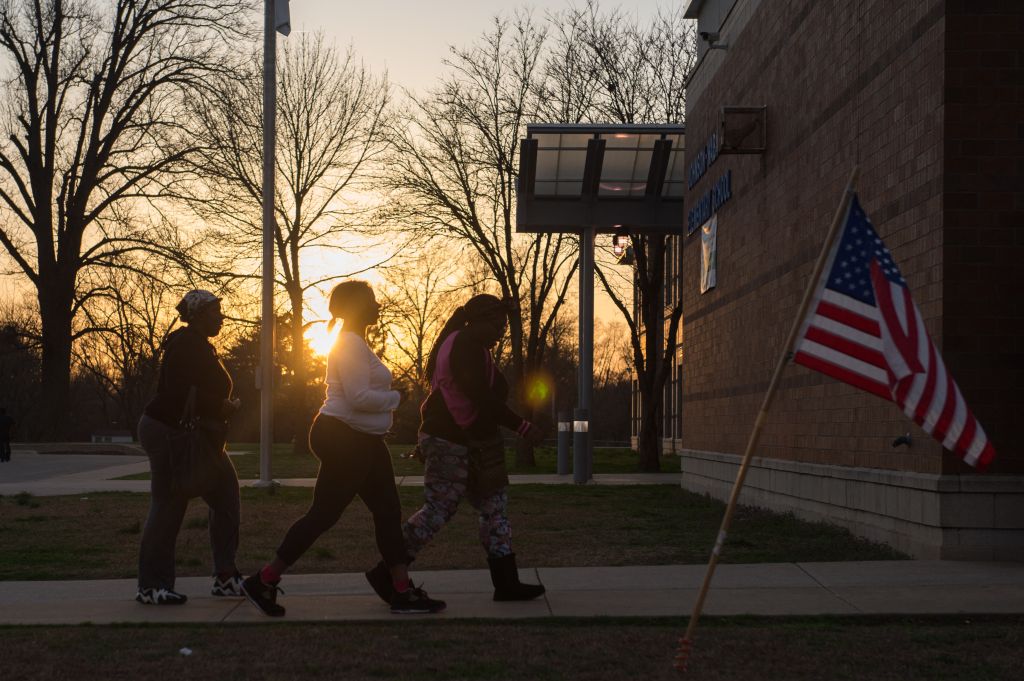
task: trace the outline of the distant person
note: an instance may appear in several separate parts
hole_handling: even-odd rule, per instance
[[[6,412],[6,408],[0,407],[0,463],[10,461],[11,457],[11,446],[10,442],[12,429],[14,421]]]
[[[472,297],[456,310],[444,326],[432,348],[426,369],[432,388],[421,408],[422,419],[417,444],[425,464],[424,479],[425,504],[402,525],[409,558],[415,557],[453,516],[461,500],[466,496],[479,514],[479,538],[486,552],[496,601],[530,600],[545,593],[543,585],[521,584],[511,543],[511,528],[508,516],[508,481],[504,465],[504,448],[499,426],[503,426],[536,444],[541,438],[540,430],[507,406],[509,385],[495,365],[491,351],[506,332],[508,321],[507,305],[494,296],[483,294]],[[368,580],[382,599],[391,597],[382,564],[365,573]]]
[[[191,388],[195,387],[195,414],[207,423],[219,425],[226,431],[227,421],[240,404],[231,398],[232,380],[209,340],[220,332],[224,319],[219,298],[209,291],[193,289],[176,306],[180,319],[188,325],[171,333],[164,344],[156,395],[145,409],[138,426],[139,440],[149,459],[151,468],[151,502],[140,546],[137,601],[149,605],[178,605],[187,602],[187,596],[175,591],[175,544],[189,500],[175,485],[172,474],[172,460],[177,452],[169,439],[177,433]],[[201,497],[209,505],[209,529],[214,565],[212,595],[220,597],[241,597],[241,578],[235,560],[239,539],[240,503],[238,477],[220,440],[221,451]]]
[[[443,611],[445,602],[431,599],[423,589],[415,586],[409,577],[401,524],[402,512],[389,451],[383,437],[392,426],[392,412],[398,407],[403,395],[391,388],[392,375],[364,341],[367,328],[379,320],[379,307],[372,289],[366,282],[352,280],[337,284],[330,296],[331,329],[338,318],[344,323],[327,358],[326,398],[309,431],[309,445],[320,464],[310,508],[287,532],[272,561],[244,580],[241,588],[250,601],[267,616],[284,616],[285,608],[276,602],[282,575],[311,547],[318,537],[335,525],[354,497],[358,494],[372,514],[383,573],[388,582],[390,608],[393,613],[433,613]]]

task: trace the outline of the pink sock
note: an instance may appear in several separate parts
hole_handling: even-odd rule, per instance
[[[265,584],[274,584],[281,580],[281,574],[274,571],[272,567],[268,564],[261,569],[260,574],[260,580]]]
[[[410,579],[404,579],[401,580],[397,579],[393,579],[393,585],[396,591],[401,593],[407,591],[410,585]]]

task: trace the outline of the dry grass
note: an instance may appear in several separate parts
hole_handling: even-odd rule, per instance
[[[582,566],[705,563],[723,512],[722,503],[669,486],[561,486],[523,485],[512,488],[510,512],[521,566]],[[138,544],[150,500],[146,494],[108,493],[76,497],[0,497],[0,579],[122,578],[135,576]],[[725,562],[768,562],[889,559],[902,557],[891,549],[855,538],[843,529],[741,507],[723,557]],[[305,511],[311,497],[311,489],[285,488],[272,495],[260,490],[244,489],[239,568],[249,571],[269,559],[291,523]],[[295,572],[349,572],[365,570],[378,560],[369,512],[356,500],[335,526],[295,565]],[[452,522],[419,557],[416,569],[483,568],[485,558],[477,538],[477,520],[465,502]],[[202,575],[210,573],[206,505],[195,499],[190,505],[176,546],[179,575]],[[422,503],[422,488],[400,488],[400,495],[406,516]]]
[[[1,630],[5,679],[102,680],[138,679],[178,681],[184,679],[223,681],[236,679],[316,681],[320,679],[450,681],[587,679],[594,681],[691,679],[695,681],[773,681],[953,679],[968,681],[1017,681],[1024,676],[1021,651],[1023,618],[981,618],[968,623],[958,618],[905,619],[822,618],[718,620],[708,618],[703,624],[689,671],[680,678],[671,666],[676,640],[685,623],[680,620],[571,620],[492,622],[402,620],[390,623],[288,624],[228,626],[18,627]],[[189,657],[179,652],[184,646],[193,650]]]

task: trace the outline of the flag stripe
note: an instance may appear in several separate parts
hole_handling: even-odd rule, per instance
[[[883,344],[880,336],[864,332],[834,319],[819,315],[813,315],[809,327],[816,327],[848,339],[865,347],[881,353],[883,349]]]
[[[929,368],[920,398],[911,416],[918,424],[922,423],[934,397],[937,373],[935,363],[935,352],[933,344],[929,343],[929,347],[928,364]]]
[[[869,318],[832,302],[823,300],[819,303],[816,314],[832,319],[870,335],[880,337],[879,325],[876,319]]]
[[[821,300],[849,310],[867,319],[877,321],[880,317],[878,309],[871,305],[866,304],[842,293],[825,288],[821,296]]]
[[[944,438],[950,427],[955,409],[958,401],[958,392],[952,378],[948,371],[946,373],[944,405],[935,424],[935,429],[937,436]]]
[[[966,423],[968,414],[965,400],[954,382],[955,408],[951,425],[946,433],[942,445],[952,451]]]
[[[813,323],[808,329],[804,338],[830,348],[866,363],[882,369],[886,366],[885,358],[881,352],[853,341],[847,337],[824,330]]]
[[[990,442],[986,442],[986,445],[979,455],[975,465],[977,469],[982,471],[985,469],[995,456],[995,451]]]
[[[825,374],[851,385],[884,398],[891,399],[887,383],[876,381],[849,370],[844,366],[832,363],[801,350],[794,355],[794,361],[807,367]]]

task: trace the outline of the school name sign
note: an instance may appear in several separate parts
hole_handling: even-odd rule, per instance
[[[731,185],[731,170],[727,170],[715,182],[710,189],[695,202],[688,212],[687,223],[687,235],[692,234],[714,214],[732,196]],[[718,133],[712,133],[705,144],[698,150],[694,159],[688,167],[687,176],[688,189],[692,189],[705,175],[718,158],[720,147]]]

